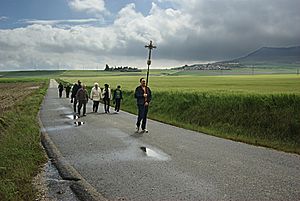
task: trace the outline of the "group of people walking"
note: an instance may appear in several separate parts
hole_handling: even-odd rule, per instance
[[[106,84],[105,83],[103,91],[100,87],[99,89],[99,83],[95,83],[93,88],[91,89],[90,98],[92,101],[93,99],[93,112],[97,112],[100,100],[102,99],[104,104],[104,109],[105,113],[110,113],[110,101],[112,97],[111,93],[111,89],[110,89],[108,84]],[[119,84],[115,90],[114,89],[113,100],[115,104],[115,112],[117,112],[118,113],[120,109],[120,105],[122,98],[123,100],[123,95],[121,90],[121,86]]]
[[[73,85],[71,93],[71,103],[73,103],[73,107],[74,113],[78,115],[78,118],[81,114],[81,110],[83,107],[82,116],[86,116],[86,104],[88,103],[89,99],[93,101],[93,113],[97,113],[100,101],[102,100],[104,105],[104,113],[110,113],[110,104],[111,98],[115,105],[115,112],[119,114],[122,98],[123,100],[123,95],[120,84],[113,92],[113,96],[110,88],[108,84],[104,84],[104,88],[100,88],[98,83],[95,83],[89,94],[84,83],[83,85],[79,79],[78,82]],[[136,132],[144,132],[149,132],[146,129],[146,124],[149,105],[152,97],[150,88],[146,86],[146,82],[144,78],[140,78],[140,84],[135,90],[135,96],[137,103],[138,115],[136,125]],[[59,97],[61,98],[64,87],[60,82],[58,86],[59,93]],[[66,91],[66,97],[69,98],[69,94],[72,87],[68,85],[65,87]]]
[[[89,94],[87,90],[85,83],[83,85],[79,79],[78,82],[73,84],[71,95],[71,103],[73,103],[73,107],[74,113],[78,115],[79,117],[81,114],[81,110],[83,107],[83,111],[82,115],[86,117],[86,104],[88,103],[89,99],[93,101],[93,111],[94,113],[98,112],[98,109],[100,101],[103,100],[105,113],[110,113],[110,102],[112,98],[115,104],[115,112],[118,113],[120,109],[120,105],[122,98],[123,100],[123,95],[121,90],[121,86],[119,84],[117,87],[114,91],[113,98],[112,96],[111,89],[110,89],[108,84],[104,84],[104,88],[100,88],[98,83],[94,83],[94,85]],[[64,86],[60,83],[58,86],[59,92],[59,96],[61,99]],[[66,91],[66,97],[68,98],[69,96],[67,90]]]
[[[71,90],[71,86],[68,84],[64,87],[62,83],[59,83],[58,87],[59,91],[59,98],[62,98],[62,93],[65,87],[66,94],[66,98],[69,98],[70,90]]]

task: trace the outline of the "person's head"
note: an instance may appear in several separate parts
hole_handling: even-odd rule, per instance
[[[140,82],[141,86],[146,86],[146,80],[142,77],[141,79],[140,77]]]
[[[86,85],[84,84],[82,84],[82,88],[85,89],[86,89]]]
[[[95,88],[98,89],[99,85],[97,82],[95,83],[94,84]]]
[[[81,85],[81,81],[79,79],[78,81],[78,85]]]
[[[110,86],[107,84],[105,84],[104,87],[107,88]]]
[[[119,89],[122,87],[119,85],[116,87]]]

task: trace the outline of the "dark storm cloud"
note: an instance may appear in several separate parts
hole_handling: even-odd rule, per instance
[[[186,33],[186,40],[180,41],[172,41],[172,38],[169,38],[166,47],[163,47],[163,54],[168,57],[186,59],[223,59],[235,57],[243,55],[248,52],[259,48],[263,46],[289,46],[300,45],[300,26],[298,25],[300,21],[300,0],[290,0],[286,1],[278,0],[254,0],[250,1],[242,0],[229,0],[208,1],[202,0],[189,2],[187,1],[176,1],[180,7],[182,13],[191,15],[191,20],[188,22],[190,26]]]

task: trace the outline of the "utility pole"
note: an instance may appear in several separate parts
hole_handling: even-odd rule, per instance
[[[147,87],[148,86],[149,72],[149,68],[151,64],[151,53],[153,48],[155,48],[157,47],[153,45],[151,40],[149,45],[145,45],[145,48],[148,48],[149,50],[148,58],[147,63],[148,67],[147,71],[146,86]]]

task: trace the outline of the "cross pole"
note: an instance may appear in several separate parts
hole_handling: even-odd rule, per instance
[[[151,53],[153,48],[155,48],[157,47],[153,45],[151,40],[149,45],[145,45],[145,48],[148,48],[149,50],[148,58],[147,63],[148,67],[147,71],[146,86],[147,88],[148,84],[149,72],[149,68],[151,64]]]

